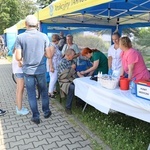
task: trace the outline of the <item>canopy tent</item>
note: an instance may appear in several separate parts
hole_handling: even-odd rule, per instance
[[[102,28],[114,30],[120,30],[120,33],[124,28],[143,27],[150,26],[150,0],[94,0],[64,0],[66,1],[60,0],[56,0],[48,6],[46,8],[42,9],[35,13],[35,14],[40,22],[40,28],[42,32],[47,33],[52,33],[56,32],[56,33],[63,30],[66,33],[71,33],[80,31],[93,30],[93,28],[101,30]],[[25,29],[25,24],[23,19],[21,22],[17,23],[18,34],[19,33],[23,32]]]
[[[4,33],[5,31],[5,45],[7,46],[8,50],[9,50],[8,55],[12,55],[12,50],[13,52],[14,45],[18,32],[17,26],[15,25],[11,27],[6,29],[5,29]]]
[[[39,10],[39,12],[37,14],[39,18],[39,20],[44,20],[50,18],[59,17],[57,16],[62,16],[62,15],[74,12],[78,10],[86,9],[86,8],[90,7],[104,3],[111,1],[113,0],[64,0],[66,1],[61,0],[57,0],[53,2],[48,6],[43,9]]]
[[[12,55],[12,52],[14,48],[14,46],[16,39],[17,35],[24,32],[25,30],[25,20],[22,20],[18,22],[18,23],[11,27],[4,30],[5,38],[5,45],[7,46],[8,50],[9,50],[8,55]]]
[[[61,0],[57,0],[49,5],[49,6],[39,11],[39,19],[42,23],[43,24],[48,23],[48,26],[60,26],[65,28],[68,27],[83,27],[83,26],[95,28],[94,27],[104,28],[102,27],[109,28],[115,30],[116,28],[122,30],[123,28],[136,27],[143,27],[148,26],[150,25],[149,20],[150,22],[150,0],[116,0],[108,1],[103,4],[101,3],[104,1],[99,0],[95,1],[89,0],[69,0],[65,1]]]
[[[43,29],[46,33],[46,31],[51,30],[56,28],[54,27],[62,27],[71,29],[71,27],[86,27],[95,28],[93,27],[100,28],[107,28],[114,29],[119,26],[119,29],[131,27],[143,27],[148,26],[150,25],[149,20],[150,22],[150,0],[94,0],[96,1],[90,0],[56,0],[48,6],[43,9],[42,9],[35,13],[35,14],[41,23],[41,29]],[[24,20],[21,20],[17,25],[18,30],[24,29],[25,25]],[[48,30],[42,28],[47,24],[46,26]]]
[[[58,27],[58,22],[56,23],[56,27],[53,23],[52,27],[48,26],[49,24],[50,26],[49,22],[45,23],[41,22],[44,18],[45,19],[49,18],[49,16],[54,17],[76,11],[82,9],[84,9],[88,7],[98,5],[96,4],[101,4],[112,0],[99,0],[95,1],[91,0],[64,0],[66,1],[62,3],[62,1],[60,0],[58,0],[52,3],[53,5],[51,5],[43,9],[38,11],[34,14],[38,19],[41,23],[40,24],[40,30],[45,33],[58,33],[58,32],[63,30],[66,34],[69,33],[71,33],[77,31],[87,31],[92,29],[85,25],[85,28],[84,26],[79,29],[78,26],[71,25],[70,28],[67,23],[65,27],[64,25],[63,28],[59,25]],[[25,31],[25,20],[20,20],[16,25],[18,31],[18,35],[19,34]],[[8,30],[7,28],[4,32],[6,36],[9,34]],[[53,6],[54,4],[55,10],[55,12],[53,12]],[[51,14],[50,12],[51,10]]]

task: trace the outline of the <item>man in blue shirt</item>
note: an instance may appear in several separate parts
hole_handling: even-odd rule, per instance
[[[46,34],[42,33],[37,30],[38,22],[37,18],[33,15],[28,15],[26,18],[25,22],[27,30],[23,33],[17,36],[15,47],[16,49],[16,60],[21,61],[19,60],[23,60],[23,67],[22,65],[25,80],[26,90],[27,88],[28,99],[32,113],[32,116],[31,121],[37,124],[41,123],[40,122],[40,115],[38,109],[36,97],[35,86],[37,83],[40,89],[40,93],[42,98],[42,109],[44,113],[44,117],[48,119],[51,115],[51,112],[49,106],[49,100],[47,87],[45,74],[46,72],[46,68],[44,58],[45,56],[48,57],[50,56],[49,49],[49,40]]]

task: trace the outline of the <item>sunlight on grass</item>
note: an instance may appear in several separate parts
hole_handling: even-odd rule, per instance
[[[146,122],[137,119],[120,113],[110,114],[107,115],[102,113],[94,108],[88,105],[83,114],[82,109],[80,106],[78,109],[75,105],[75,101],[73,104],[73,115],[81,122],[86,126],[97,136],[101,139],[113,150],[146,150],[148,147],[150,143],[150,135],[149,137],[150,129],[150,124]],[[102,149],[98,147],[97,144],[93,145],[94,146],[93,150],[99,150]],[[62,102],[63,108],[65,105],[65,100],[63,100],[63,104]]]
[[[12,56],[7,56],[7,60],[10,62],[12,62]]]

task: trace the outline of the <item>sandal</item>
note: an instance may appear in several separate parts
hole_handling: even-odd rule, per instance
[[[54,94],[50,94],[49,92],[48,96],[51,98],[55,98],[56,96]]]

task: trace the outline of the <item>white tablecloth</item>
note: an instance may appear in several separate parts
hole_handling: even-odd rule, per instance
[[[136,97],[136,95],[131,94],[130,90],[124,91],[120,90],[119,87],[113,90],[111,90],[101,87],[100,83],[97,82],[89,79],[89,77],[84,77],[82,78],[78,78],[74,80],[75,88],[75,95],[82,99],[83,100],[90,105],[94,107],[100,111],[106,114],[108,114],[109,110],[112,109],[125,114],[142,120],[150,123],[150,101],[140,98]]]

